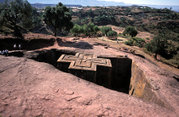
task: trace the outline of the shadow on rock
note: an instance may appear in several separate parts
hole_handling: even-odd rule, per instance
[[[30,40],[14,39],[9,38],[7,39],[0,39],[0,50],[8,49],[9,50],[20,50],[18,49],[22,50],[20,49],[25,50],[33,50],[42,48],[47,47],[54,45],[55,39],[36,39]],[[17,45],[21,45],[21,48],[16,47],[15,49],[14,46],[14,45],[19,46]]]
[[[92,45],[87,42],[82,41],[78,42],[74,41],[74,42],[69,41],[65,41],[65,42],[60,39],[57,39],[58,45],[60,46],[71,47],[83,49],[93,49],[93,45]]]

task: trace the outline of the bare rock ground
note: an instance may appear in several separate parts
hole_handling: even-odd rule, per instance
[[[61,72],[50,65],[45,63],[38,62],[24,58],[6,57],[0,56],[0,65],[1,63],[0,72],[0,115],[3,117],[9,117],[7,116],[16,117],[43,116],[47,117],[49,116],[53,117],[58,116],[109,116],[113,117],[117,116],[126,117],[137,117],[141,116],[145,117],[150,116],[157,117],[176,116],[175,113],[167,109],[161,107],[157,105],[153,104],[146,103],[138,99],[122,93],[110,90],[105,88],[83,80],[76,77],[70,74]]]
[[[144,72],[154,89],[159,91],[161,96],[165,99],[172,109],[165,108],[157,105],[153,103],[145,102],[140,99],[130,96],[126,94],[115,91],[110,90],[79,78],[71,74],[63,72],[57,69],[53,66],[46,63],[40,62],[35,61],[24,57],[20,58],[16,57],[5,57],[0,55],[0,116],[5,117],[30,117],[28,116],[37,117],[41,116],[46,117],[69,117],[73,116],[80,117],[78,116],[84,117],[88,116],[95,117],[93,116],[102,117],[102,116],[117,117],[175,117],[179,116],[178,109],[179,111],[179,83],[173,78],[173,74],[146,60],[140,57],[111,48],[107,48],[102,45],[95,45],[96,41],[94,43],[91,39],[85,46],[91,45],[89,49],[85,49],[84,44],[84,40],[78,40],[74,42],[76,43],[71,43],[72,39],[68,39],[62,40],[61,45],[55,43],[55,45],[51,47],[40,49],[38,50],[50,49],[54,48],[58,49],[62,49],[71,50],[76,52],[80,52],[91,53],[98,55],[113,56],[123,55],[127,56],[136,62],[139,67],[143,69]]]

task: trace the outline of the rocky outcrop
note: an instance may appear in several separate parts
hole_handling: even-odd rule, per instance
[[[4,117],[5,116],[19,117],[24,116],[79,116],[122,116],[126,117],[130,116],[134,117],[143,116],[163,116],[161,117],[169,116],[174,117],[179,115],[178,111],[179,109],[178,103],[179,101],[179,86],[177,73],[175,69],[175,74],[160,67],[155,64],[157,62],[150,61],[141,56],[134,56],[137,54],[126,53],[116,48],[117,46],[107,42],[106,43],[110,45],[108,48],[104,47],[105,42],[95,39],[84,39],[74,40],[71,38],[63,38],[60,43],[54,42],[54,39],[45,41],[32,40],[32,42],[29,46],[30,41],[25,40],[24,45],[28,45],[29,49],[21,50],[9,51],[9,57],[0,56],[0,116]],[[95,84],[84,79],[80,76],[68,73],[63,69],[58,69],[56,60],[63,54],[74,55],[76,53],[83,53],[94,54],[102,58],[110,59],[113,67],[109,76],[112,88],[99,83]],[[10,40],[0,40],[1,49],[7,49],[7,47],[12,48],[14,40]],[[96,76],[99,80],[102,76],[103,80],[106,76],[101,73],[105,70],[102,70],[102,72]],[[96,41],[102,43],[102,45],[95,45]],[[21,39],[20,43],[24,42]],[[110,88],[108,89],[102,86]],[[85,42],[87,43],[80,43]]]
[[[177,117],[176,113],[152,103],[146,103],[137,98],[130,96],[126,94],[110,90],[79,78],[68,73],[61,72],[53,66],[46,63],[39,62],[25,58],[9,57],[0,56],[0,116],[4,117],[5,116],[17,117],[42,116],[93,116],[91,117],[98,116],[119,116],[126,117],[133,116],[131,117],[146,116],[144,117],[153,116],[163,116],[161,117],[170,116]]]

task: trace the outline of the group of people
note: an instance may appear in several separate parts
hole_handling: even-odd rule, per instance
[[[19,51],[22,47],[21,44],[14,44],[13,48],[15,49],[19,49]]]
[[[8,56],[8,50],[6,49],[1,51],[0,50],[0,55],[3,55]]]
[[[14,44],[13,47],[14,50],[21,50],[22,48],[21,44]],[[9,52],[6,48],[5,50],[0,50],[0,55],[3,55],[8,56]]]

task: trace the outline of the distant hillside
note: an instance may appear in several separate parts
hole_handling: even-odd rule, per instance
[[[90,6],[132,6],[132,4],[127,4],[116,2],[108,2],[102,1],[102,4],[101,1],[95,2],[93,0],[91,1],[86,2],[88,1],[86,0],[80,2],[77,0],[76,3],[67,1],[66,2],[64,1],[63,3],[63,0],[60,1],[68,7],[75,7]],[[149,7],[161,9],[166,8],[170,9],[170,8],[174,11],[179,12],[179,6],[174,6],[158,5],[138,5],[141,6],[147,6]],[[36,8],[45,8],[47,6],[54,6],[57,4],[47,4],[39,3],[35,3],[31,5]],[[2,1],[4,0],[0,0]]]
[[[33,7],[40,8],[45,8],[47,6],[55,6],[55,4],[59,3],[57,2],[62,2],[64,4],[69,7],[73,7],[88,6],[131,6],[134,4],[126,4],[122,2],[114,2],[102,0],[57,0],[59,1],[55,0],[51,0],[45,3],[44,4],[44,0],[37,0],[37,3],[31,3]],[[142,4],[142,5],[136,4],[140,6],[148,6],[154,8],[160,8],[158,9],[166,8],[170,9],[170,8],[174,11],[179,12],[179,6],[175,6],[159,5]],[[6,0],[0,0],[0,3],[4,2]]]
[[[45,7],[49,6],[53,7],[57,5],[55,4],[47,4],[35,3],[36,4],[31,4],[33,7],[41,9],[41,8],[45,8]],[[80,5],[66,5],[64,6],[71,7],[83,7]]]
[[[46,4],[34,3],[36,4],[31,4],[32,6],[36,8],[41,8],[39,9],[44,8],[48,6],[52,6],[51,7],[55,6],[55,4]]]
[[[145,5],[153,8],[156,8],[161,9],[166,8],[170,9],[171,7],[171,10],[178,12],[179,12],[179,6],[173,6],[159,5]]]
[[[53,4],[57,4],[58,2],[62,2],[64,4],[80,5],[85,6],[115,6],[120,5],[118,6],[122,5],[126,5],[124,3],[120,2],[114,2],[102,0],[57,0],[59,1],[55,0],[51,0],[47,2],[44,2],[44,0],[39,0],[36,2],[40,3]]]

